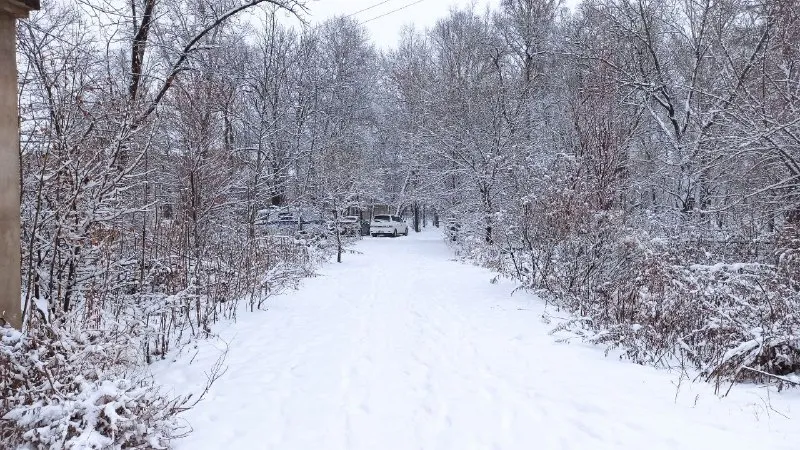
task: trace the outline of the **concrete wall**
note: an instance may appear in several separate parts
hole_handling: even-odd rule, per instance
[[[18,329],[21,325],[20,288],[20,212],[19,201],[20,195],[19,140],[17,104],[17,87],[15,18],[0,11],[0,318]]]

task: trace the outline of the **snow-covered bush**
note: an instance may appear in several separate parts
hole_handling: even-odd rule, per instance
[[[580,315],[580,324],[593,332],[584,335],[591,341],[625,349],[625,354],[635,362],[659,365],[667,365],[679,362],[691,365],[707,377],[717,380],[761,380],[768,374],[784,376],[800,372],[800,317],[796,312],[800,303],[796,280],[786,276],[773,266],[757,263],[722,264],[708,265],[681,263],[663,241],[627,237],[617,242],[615,249],[592,263],[598,270],[575,290],[563,285],[558,291],[561,304]]]
[[[778,239],[778,248],[776,252],[776,264],[782,272],[790,276],[800,273],[800,225],[796,224],[789,224],[783,231]]]
[[[457,242],[463,255],[519,281],[524,288],[540,291],[551,303],[572,313],[576,318],[558,326],[555,331],[569,330],[591,342],[622,350],[622,354],[636,363],[692,369],[712,381],[771,381],[792,385],[800,374],[800,243],[796,230],[788,225],[777,237],[761,233],[759,239],[694,224],[704,218],[688,213],[676,216],[646,217],[635,215],[606,201],[614,196],[589,176],[581,176],[580,160],[564,158],[549,168],[548,183],[538,192],[522,198],[501,220],[507,227],[498,228],[493,246],[480,239],[480,231],[465,229],[468,234]]]
[[[184,399],[166,397],[145,375],[130,371],[132,358],[136,358],[136,349],[129,344],[124,334],[111,332],[95,332],[67,333],[53,327],[41,326],[23,334],[10,328],[0,329],[0,440],[5,448],[62,449],[166,448],[179,427],[174,417],[184,405]]]
[[[797,270],[790,270],[792,249],[781,250],[778,266],[765,261],[741,263],[708,263],[714,256],[693,242],[682,244],[680,239],[665,239],[626,227],[622,216],[604,212],[595,214],[589,220],[572,222],[572,231],[552,240],[542,235],[537,241],[537,247],[507,252],[506,273],[523,282],[525,287],[544,290],[553,302],[575,314],[576,318],[559,326],[556,331],[571,330],[591,342],[622,349],[625,356],[638,363],[665,366],[679,365],[697,370],[709,380],[769,381],[789,384],[800,371],[800,286]],[[548,255],[546,264],[542,264],[538,254]]]

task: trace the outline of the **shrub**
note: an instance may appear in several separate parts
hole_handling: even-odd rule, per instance
[[[624,355],[636,363],[663,366],[678,365],[692,367],[707,379],[719,383],[723,381],[776,381],[780,384],[794,383],[788,376],[800,373],[800,293],[796,273],[766,263],[687,264],[673,242],[620,228],[615,232],[597,232],[556,245],[553,275],[559,282],[549,284],[549,290],[557,304],[576,314],[578,318],[560,326],[559,330],[572,329],[589,341],[624,350]]]
[[[184,399],[166,397],[156,389],[152,380],[142,374],[128,372],[130,358],[136,356],[136,349],[130,346],[122,333],[109,332],[84,332],[73,334],[48,326],[39,326],[24,335],[8,327],[0,330],[0,441],[12,448],[67,449],[131,448],[150,449],[166,448],[179,426],[174,417],[186,403]]]
[[[619,208],[606,208],[593,197],[594,188],[563,178],[556,185],[521,203],[517,214],[505,214],[508,233],[496,241],[493,249],[478,239],[463,238],[459,242],[465,255],[520,282],[523,288],[542,292],[550,301],[574,314],[576,318],[560,325],[555,331],[570,330],[588,341],[623,350],[623,356],[637,363],[697,370],[703,378],[718,383],[725,381],[774,381],[781,385],[797,383],[800,367],[800,233],[788,226],[779,237],[763,235],[761,241],[695,225],[691,214],[656,218],[632,217]],[[672,227],[660,224],[677,223]]]

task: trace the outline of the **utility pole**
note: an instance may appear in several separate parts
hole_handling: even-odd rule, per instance
[[[7,323],[19,330],[22,326],[21,308],[20,231],[20,194],[19,123],[17,105],[16,29],[16,20],[27,17],[30,11],[39,9],[39,0],[0,0],[0,325]]]

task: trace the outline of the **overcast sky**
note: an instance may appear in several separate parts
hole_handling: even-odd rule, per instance
[[[482,12],[488,4],[496,8],[502,0],[347,0],[310,0],[309,5],[312,23],[319,22],[336,15],[350,15],[364,22],[377,46],[381,48],[389,48],[395,45],[401,29],[406,24],[413,23],[420,28],[430,27],[440,18],[446,15],[452,6],[462,7],[475,4]],[[575,4],[578,0],[567,0],[567,4]],[[357,12],[369,8],[368,10]]]

